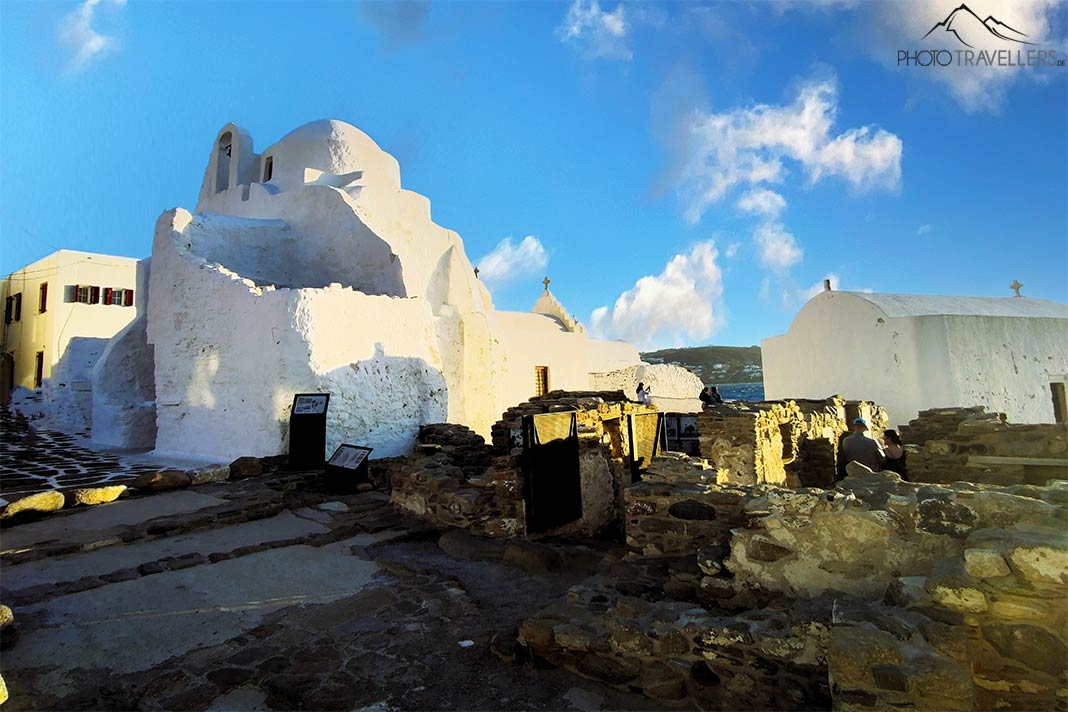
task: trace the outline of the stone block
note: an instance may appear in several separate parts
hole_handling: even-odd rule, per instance
[[[899,642],[891,635],[880,630],[856,626],[835,626],[831,631],[828,653],[828,667],[831,683],[844,689],[852,689],[863,686],[863,681],[867,679],[870,667],[877,665],[903,665],[903,655]]]
[[[685,520],[714,520],[716,517],[716,510],[711,506],[705,503],[692,499],[687,499],[671,504],[668,509],[668,513],[673,517]]]
[[[229,476],[233,479],[241,479],[258,476],[263,474],[263,465],[259,458],[245,456],[237,459],[232,462],[229,467]]]
[[[111,486],[70,490],[64,493],[67,506],[71,506],[94,505],[111,502],[117,499],[128,489],[126,485],[113,485]]]
[[[16,641],[18,637],[18,630],[14,622],[14,617],[11,608],[5,605],[0,605],[0,650],[6,649],[12,646]]]
[[[973,549],[965,549],[965,569],[968,575],[978,579],[993,578],[1009,575],[1011,573],[1008,565],[1000,553],[989,549]]]
[[[953,567],[945,566],[940,566],[927,579],[924,587],[933,602],[948,609],[964,613],[983,613],[990,607],[983,591],[977,587],[978,582]]]
[[[65,503],[65,499],[62,493],[55,491],[47,491],[29,495],[29,496],[10,502],[0,510],[0,519],[6,519],[21,513],[33,512],[38,513],[46,513],[61,510]]]
[[[984,624],[981,629],[983,637],[1001,655],[1018,662],[1032,669],[1054,676],[1063,676],[1068,670],[1068,645],[1053,633],[1039,626],[1027,624],[997,624]]]
[[[132,484],[135,489],[152,492],[169,490],[188,487],[190,483],[190,476],[183,471],[175,470],[166,470],[154,473],[145,473],[136,478]]]
[[[551,547],[531,542],[517,541],[509,544],[504,551],[503,560],[530,573],[541,573],[560,570],[563,566],[563,558],[560,553]]]
[[[576,666],[579,672],[595,679],[615,685],[624,684],[638,677],[641,669],[640,663],[631,659],[621,657],[598,654],[583,657]]]
[[[229,466],[216,464],[192,470],[188,472],[190,479],[190,485],[195,486],[214,482],[223,481],[229,479],[231,475]]]

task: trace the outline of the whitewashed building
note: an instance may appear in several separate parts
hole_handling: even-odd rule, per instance
[[[892,423],[900,425],[917,416],[918,410],[937,407],[984,405],[988,410],[1006,413],[1010,421],[1024,423],[1053,422],[1063,417],[1066,374],[1068,370],[1068,305],[1025,297],[989,298],[864,293],[826,290],[803,305],[786,334],[762,341],[765,398],[774,399],[794,397],[817,398],[837,393],[848,399],[871,399],[886,407]]]
[[[135,318],[136,304],[142,297],[135,288],[138,259],[64,249],[56,251],[12,273],[0,282],[0,297],[4,302],[4,323],[0,330],[0,403],[7,403],[13,387],[21,390],[15,394],[15,405],[32,416],[48,416],[46,425],[72,431],[83,431],[89,428],[91,420],[93,369],[111,339]]]
[[[226,459],[244,455],[264,456],[287,452],[290,405],[296,392],[329,392],[328,450],[343,442],[371,445],[377,457],[399,454],[412,445],[420,423],[462,423],[485,435],[504,409],[549,389],[588,390],[592,375],[641,364],[637,350],[626,342],[591,339],[545,287],[531,313],[498,312],[469,260],[459,235],[432,222],[429,199],[402,188],[398,162],[359,129],[339,121],[317,121],[299,128],[258,153],[244,128],[228,123],[214,139],[195,212],[168,210],[158,219],[149,270],[147,311],[125,334],[124,355],[139,350],[154,369],[156,452]],[[116,381],[101,406],[123,438],[139,442],[152,435],[123,418],[140,412],[121,401],[127,387]]]

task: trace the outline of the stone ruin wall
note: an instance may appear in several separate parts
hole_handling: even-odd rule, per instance
[[[372,461],[372,475],[378,484],[391,486],[393,502],[419,516],[439,524],[465,529],[496,538],[526,536],[522,451],[514,439],[521,430],[523,416],[553,412],[576,411],[583,515],[580,520],[538,536],[577,535],[592,536],[619,528],[622,518],[624,485],[630,481],[625,419],[631,413],[656,412],[655,407],[629,402],[621,392],[574,392],[554,391],[510,408],[492,428],[492,445],[487,445],[482,437],[459,425],[422,426],[415,452],[409,457]]]
[[[1057,478],[1068,479],[1068,468],[1064,464],[1068,457],[1068,424],[1013,424],[1007,422],[1004,413],[986,413],[984,406],[969,408],[946,408],[921,411],[917,417],[899,429],[908,450],[908,477],[914,481],[945,483],[959,481],[1005,485],[1020,484],[1044,484],[1047,480]],[[1046,466],[975,461],[976,457],[1026,458],[1052,461]]]
[[[838,444],[841,438],[852,430],[852,420],[863,416],[869,423],[871,437],[881,441],[883,431],[888,427],[885,411],[878,405],[864,401],[846,401],[837,395],[824,400],[733,402],[706,407],[698,416],[701,455],[717,469],[720,483],[749,484],[769,483],[790,486],[832,486],[836,479]]]
[[[830,489],[719,484],[703,463],[672,455],[655,461],[646,480],[626,489],[628,555],[614,566],[524,622],[518,637],[532,656],[604,682],[640,690],[657,700],[709,708],[838,709],[1065,709],[1068,699],[1068,528],[1068,485],[998,487],[960,483],[950,486],[907,483],[891,473],[849,477]]]

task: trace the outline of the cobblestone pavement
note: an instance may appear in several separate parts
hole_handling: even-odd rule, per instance
[[[9,501],[28,494],[48,490],[61,490],[121,483],[136,478],[139,474],[158,470],[161,466],[122,458],[113,454],[96,452],[78,444],[79,437],[33,427],[30,421],[4,407],[0,407],[0,498]]]
[[[572,556],[564,545],[553,549],[569,563],[558,570],[522,570],[504,562],[456,558],[439,548],[441,532],[394,510],[383,493],[340,495],[322,491],[316,473],[280,473],[273,476],[195,487],[210,506],[75,537],[59,515],[54,536],[39,547],[3,557],[0,598],[14,609],[19,639],[3,655],[3,674],[11,694],[5,710],[84,709],[202,710],[365,709],[371,710],[518,709],[546,710],[657,709],[650,699],[552,669],[537,669],[515,657],[514,634],[520,622],[588,576],[600,555],[587,549]],[[169,625],[183,632],[156,649],[145,649],[145,665],[122,651],[141,638],[165,635]],[[269,532],[257,544],[227,547],[228,532],[254,526]],[[143,554],[182,539],[187,545],[170,547],[176,554],[142,562]],[[337,570],[362,566],[372,573],[358,582]],[[237,599],[226,575],[244,566]],[[292,520],[300,518],[310,533],[294,537]],[[281,538],[281,519],[289,521],[287,538]],[[207,542],[202,550],[186,551],[195,542]]]

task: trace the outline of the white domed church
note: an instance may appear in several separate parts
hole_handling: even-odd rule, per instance
[[[531,313],[498,312],[475,272],[459,235],[432,222],[429,199],[402,188],[398,162],[355,126],[333,120],[308,123],[258,153],[248,132],[236,124],[225,125],[214,141],[195,211],[171,209],[158,219],[147,278],[147,307],[124,336],[127,362],[132,351],[151,363],[156,451],[222,459],[285,453],[288,441],[289,410],[296,392],[329,392],[328,450],[345,441],[371,445],[377,457],[398,454],[410,447],[421,423],[462,423],[485,435],[503,410],[548,389],[588,390],[592,375],[642,364],[636,348],[624,342],[592,339],[545,288]],[[94,392],[94,422],[118,423],[131,409],[128,383],[98,384]],[[147,424],[109,438],[114,444],[145,445]]]

